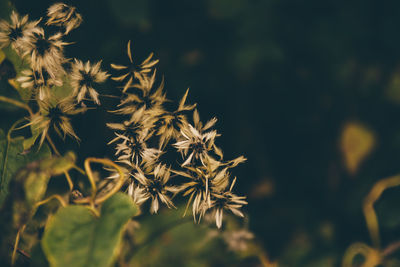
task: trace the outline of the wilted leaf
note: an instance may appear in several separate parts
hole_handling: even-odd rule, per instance
[[[45,230],[44,236],[42,240],[42,246],[46,256],[51,266],[61,266],[88,267],[93,266],[97,267],[106,266],[110,266],[113,262],[118,251],[124,226],[128,222],[130,218],[136,214],[138,210],[129,196],[122,193],[117,193],[105,202],[101,209],[101,214],[99,218],[95,217],[89,208],[81,206],[68,206],[59,210],[49,222]]]
[[[0,130],[0,164],[0,204],[2,204],[5,198],[8,193],[8,185],[12,177],[21,166],[21,164],[19,164],[23,158],[21,154],[23,150],[23,139],[22,137],[14,139],[10,142],[2,130]]]
[[[0,191],[0,206],[2,205],[4,200],[8,193],[8,186],[10,181],[20,168],[24,166],[29,162],[43,158],[49,157],[51,155],[50,150],[47,145],[43,145],[39,151],[32,151],[25,154],[21,153],[24,151],[23,143],[24,141],[23,137],[18,137],[8,140],[4,132],[0,130],[0,180],[1,184]]]
[[[346,167],[350,174],[355,174],[363,160],[370,154],[375,145],[375,139],[374,135],[371,130],[362,125],[357,123],[353,122],[346,124],[342,132],[340,140],[340,146]]]
[[[21,170],[17,175],[15,179],[22,184],[24,189],[25,195],[25,199],[30,206],[34,205],[34,204],[42,199],[46,191],[49,179],[53,176],[59,175],[68,170],[72,167],[75,161],[75,156],[72,152],[68,152],[64,157],[54,157],[43,160],[38,162],[34,162],[27,165],[25,169]]]
[[[50,178],[53,176],[59,175],[70,169],[73,165],[75,161],[75,156],[71,151],[63,157],[56,157],[48,158],[43,160],[30,162],[26,167],[18,172],[15,177],[15,182],[13,188],[13,195],[14,201],[13,205],[14,213],[14,224],[19,227],[27,223],[29,220],[36,212],[35,204],[44,198]]]

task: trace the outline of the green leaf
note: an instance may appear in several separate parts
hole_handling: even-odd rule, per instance
[[[130,218],[136,214],[138,210],[132,200],[128,195],[121,193],[117,193],[105,202],[101,209],[101,214],[99,218],[95,217],[88,207],[78,206],[68,206],[59,210],[51,219],[46,227],[42,241],[43,250],[51,266],[65,266],[84,267],[97,266],[95,267],[109,266],[114,262],[121,240],[123,230]]]
[[[60,86],[53,86],[51,89],[53,95],[55,96],[54,101],[55,101],[66,98],[72,95],[73,94],[73,90],[70,84],[70,80],[68,76],[66,75],[64,75],[62,81],[62,85]]]
[[[31,128],[32,136],[30,137],[25,139],[23,143],[24,149],[26,150],[31,148],[35,143],[35,142],[40,135],[41,135],[41,131],[39,129],[32,127],[32,124],[30,128]]]
[[[173,209],[162,209],[158,215],[142,217],[140,221],[140,228],[134,232],[134,240],[138,249],[131,251],[125,251],[128,266],[161,266],[165,267],[182,266],[196,267],[205,266],[248,266],[244,264],[239,264],[238,259],[228,252],[224,243],[222,237],[216,229],[215,225],[210,226],[205,223],[196,224],[190,216],[182,218],[185,208],[185,204],[177,210]]]
[[[73,166],[75,159],[75,155],[71,152],[62,157],[56,157],[48,158],[38,161],[33,161],[28,164],[16,174],[12,188],[13,196],[13,222],[18,228],[27,223],[36,212],[36,203],[42,200],[45,196],[49,181],[51,177],[62,174]]]
[[[45,194],[47,187],[48,182],[51,177],[62,174],[72,168],[74,164],[75,160],[75,156],[72,152],[68,152],[64,157],[54,157],[39,161],[40,162],[33,162],[29,164],[22,170],[18,173],[15,179],[23,185],[23,189],[25,194],[25,200],[30,207],[31,207],[43,198]]]
[[[28,153],[23,153],[24,149],[23,145],[24,141],[24,137],[8,138],[1,129],[0,130],[0,206],[2,205],[8,193],[8,188],[10,180],[13,178],[17,171],[28,163],[39,159],[49,157],[51,154],[50,150],[47,145],[43,145],[39,151],[32,151]]]

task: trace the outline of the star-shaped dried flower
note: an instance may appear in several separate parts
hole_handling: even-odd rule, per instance
[[[67,98],[60,100],[54,98],[39,102],[40,110],[30,118],[30,122],[24,126],[31,126],[34,132],[41,132],[40,145],[44,142],[44,140],[50,129],[53,129],[60,136],[64,139],[68,135],[74,138],[79,141],[80,139],[76,134],[74,130],[70,121],[70,117],[77,114],[86,111],[82,108],[77,108],[73,103],[71,98]]]
[[[214,150],[217,154],[221,153],[219,149],[215,150],[215,139],[218,135],[216,131],[214,130],[209,130],[216,122],[216,118],[214,118],[209,121],[203,126],[199,119],[199,115],[196,109],[194,112],[194,119],[195,127],[188,123],[183,125],[180,132],[181,134],[181,140],[172,145],[178,149],[186,159],[181,166],[185,166],[192,163],[192,160],[199,160],[203,166],[206,166],[207,162],[214,160],[208,153],[214,149]],[[206,132],[208,130],[210,131]]]
[[[157,213],[159,209],[160,202],[165,204],[169,208],[175,207],[169,195],[177,192],[178,190],[176,187],[167,185],[168,182],[171,176],[169,175],[171,174],[170,169],[160,163],[154,169],[151,173],[145,174],[139,167],[133,175],[135,179],[139,182],[139,189],[137,189],[135,197],[137,202],[142,203],[147,200],[151,198],[150,213]]]
[[[243,213],[239,210],[243,205],[247,205],[246,197],[242,196],[238,196],[231,192],[236,181],[236,177],[232,183],[229,190],[224,192],[211,192],[211,206],[213,209],[217,227],[221,229],[223,217],[223,211],[228,210],[237,216],[244,217]]]
[[[6,47],[10,44],[15,51],[20,54],[25,46],[26,38],[32,34],[39,22],[39,21],[28,22],[28,15],[21,17],[14,11],[12,11],[11,16],[11,23],[6,22],[8,21],[2,20],[0,22],[0,48]]]
[[[24,38],[27,49],[25,49],[24,56],[29,55],[29,59],[31,64],[31,68],[35,71],[41,72],[44,68],[52,78],[55,79],[61,75],[64,71],[62,64],[68,61],[64,58],[63,49],[64,51],[64,46],[70,44],[63,41],[61,33],[57,33],[49,37],[46,37],[43,28],[37,27],[34,31],[31,36],[25,37]]]
[[[79,60],[75,59],[73,64],[70,77],[71,81],[71,85],[74,91],[73,92],[74,96],[76,96],[78,104],[82,101],[87,93],[95,103],[99,105],[100,103],[98,96],[98,92],[94,88],[97,84],[104,83],[109,75],[105,72],[100,70],[101,61],[94,64],[90,64],[90,60],[85,63]]]
[[[112,77],[113,80],[121,82],[128,79],[124,86],[122,91],[125,92],[132,86],[134,79],[141,79],[145,75],[151,72],[153,67],[160,61],[158,60],[153,60],[153,52],[138,66],[133,62],[131,50],[131,42],[129,39],[127,46],[127,54],[129,59],[129,63],[126,67],[125,65],[111,64],[111,67],[116,70],[127,71],[126,73],[116,77]]]

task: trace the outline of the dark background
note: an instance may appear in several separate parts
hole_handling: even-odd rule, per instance
[[[337,264],[346,249],[351,243],[358,241],[370,243],[361,207],[363,199],[375,181],[399,172],[400,138],[400,82],[395,83],[400,79],[400,1],[355,1],[221,0],[197,1],[132,0],[65,1],[76,6],[85,21],[77,30],[72,31],[67,41],[75,42],[66,49],[67,56],[94,61],[103,60],[102,67],[110,72],[109,63],[126,63],[126,43],[132,39],[133,58],[139,64],[151,51],[159,58],[158,73],[165,74],[167,97],[177,101],[190,86],[189,102],[197,103],[203,121],[215,116],[219,119],[217,128],[222,135],[217,142],[228,160],[243,154],[248,158],[248,162],[232,171],[238,178],[237,192],[248,196],[249,205],[245,208],[249,221],[250,229],[262,243],[272,259],[280,259],[292,250],[309,247],[306,258],[332,256]],[[103,125],[111,119],[104,107],[101,115],[93,110],[73,122],[82,141],[80,145],[70,144],[82,156],[112,157],[112,149],[106,146],[113,134]],[[345,123],[356,121],[374,133],[376,146],[353,176],[347,172],[339,145],[340,136]],[[383,247],[399,238],[400,214],[398,210],[400,190],[387,190],[377,207],[381,222]],[[13,1],[21,14],[29,13],[31,18],[42,17],[52,1],[18,1]],[[116,89],[104,88],[104,93],[108,94]]]

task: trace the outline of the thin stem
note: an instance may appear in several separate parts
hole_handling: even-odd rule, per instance
[[[58,156],[62,155],[60,153],[57,149],[51,138],[48,134],[46,134],[46,138],[51,147],[56,155]]]
[[[16,254],[18,247],[18,243],[19,245],[20,238],[24,231],[26,227],[25,223],[18,231],[17,234],[15,242],[11,261],[12,265],[14,265],[16,260]]]
[[[90,166],[90,162],[94,160],[96,163],[96,159],[94,158],[87,158],[84,163],[84,167],[88,178],[92,188],[92,192],[90,200],[91,200],[91,203],[93,203],[97,192],[97,188],[96,183],[95,183],[93,174],[92,170]]]
[[[389,245],[383,250],[381,254],[383,256],[381,257],[386,257],[390,255],[394,252],[400,249],[400,241],[396,241],[398,242],[395,242]]]
[[[16,129],[16,126],[20,123],[26,119],[24,118],[20,118],[22,119],[19,119],[12,125],[7,134],[7,138],[8,142],[11,142],[12,141],[12,137],[11,136],[12,132]]]
[[[125,181],[125,176],[121,168],[116,164],[110,160],[106,159],[97,159],[97,162],[102,164],[107,165],[116,169],[119,175],[119,178],[115,186],[108,192],[104,195],[100,197],[98,197],[95,201],[96,204],[102,203],[113,195],[120,190],[123,185]]]
[[[116,164],[110,160],[106,159],[92,158],[87,158],[84,163],[85,171],[90,183],[92,188],[92,192],[91,197],[88,197],[80,199],[74,200],[75,203],[80,204],[84,204],[88,203],[91,205],[95,204],[99,204],[103,202],[109,198],[117,192],[118,192],[123,185],[125,181],[125,177],[123,172],[121,168]],[[92,170],[89,163],[99,163],[105,165],[110,166],[116,169],[119,174],[119,178],[115,186],[108,192],[104,195],[96,199],[97,189],[96,183],[95,183]]]
[[[67,170],[66,172],[65,170],[64,174],[68,183],[70,190],[71,191],[72,191],[74,186],[71,178]]]
[[[37,202],[34,206],[34,208],[37,208],[42,205],[47,203],[51,200],[53,199],[57,199],[60,202],[61,206],[66,207],[67,205],[63,198],[59,195],[55,194],[56,195],[53,195],[41,201]]]
[[[374,209],[374,204],[380,197],[385,190],[392,187],[400,186],[400,175],[390,177],[379,181],[373,186],[370,192],[367,196],[364,201],[363,210],[367,225],[370,236],[373,244],[375,248],[380,249],[380,239],[378,219],[376,213]]]
[[[362,266],[365,267],[373,267],[377,266],[381,263],[382,259],[380,252],[376,249],[372,248],[367,245],[363,243],[354,243],[347,249],[342,260],[342,267],[352,267],[353,265],[353,261],[356,256],[359,255],[363,256],[365,260]]]
[[[17,248],[17,252],[29,260],[31,257],[27,252],[21,249]],[[15,245],[11,245],[13,249],[14,246]]]
[[[27,110],[32,117],[33,113],[31,109],[28,105],[24,103],[7,97],[1,96],[0,97],[0,101],[8,103],[21,108]]]
[[[74,164],[72,167],[74,169],[81,173],[81,174],[86,176],[86,172],[85,171]]]

